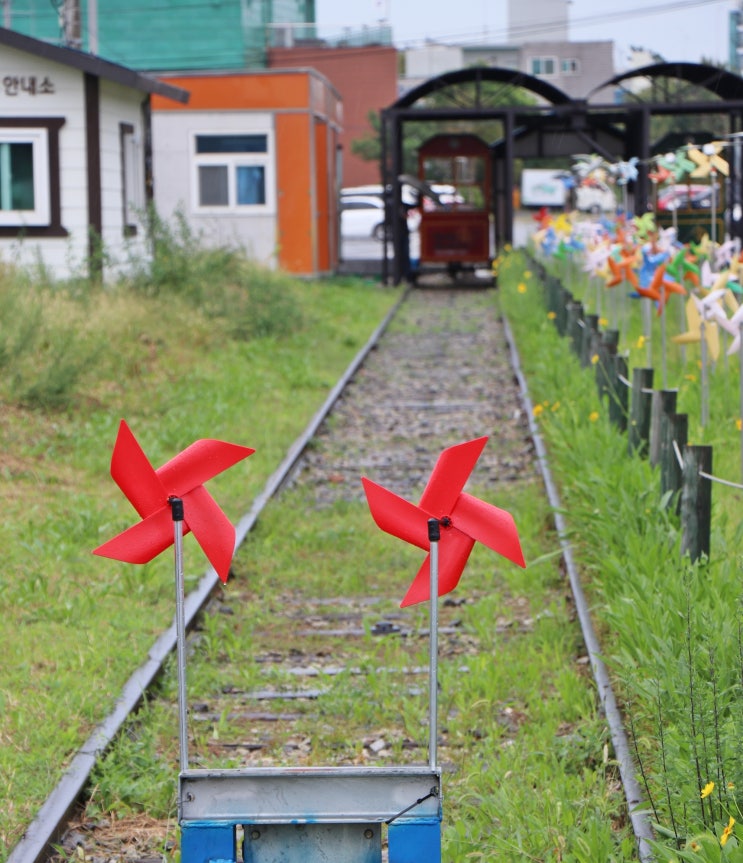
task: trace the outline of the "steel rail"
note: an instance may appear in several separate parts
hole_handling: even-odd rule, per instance
[[[7,859],[7,863],[40,863],[53,852],[53,844],[62,834],[64,827],[82,794],[96,764],[131,715],[137,710],[149,688],[160,673],[167,658],[175,650],[177,638],[175,620],[157,639],[148,652],[146,661],[135,671],[124,685],[113,710],[96,728],[74,756],[65,772]],[[266,505],[279,490],[297,464],[305,449],[355,373],[377,344],[407,296],[409,288],[399,299],[351,362],[299,437],[294,441],[280,465],[267,481],[263,490],[255,499],[251,508],[236,525],[235,551],[239,548]],[[211,567],[201,578],[196,588],[184,599],[185,628],[190,629],[220,582],[216,571]]]
[[[552,477],[547,458],[547,452],[536,422],[526,380],[521,368],[520,358],[507,318],[501,313],[505,336],[510,351],[511,363],[519,388],[523,407],[527,416],[530,434],[534,442],[539,467],[551,508],[576,609],[599,697],[609,729],[630,818],[641,861],[651,863],[655,859],[648,842],[654,838],[653,831],[647,815],[641,808],[643,797],[636,775],[636,767],[633,760],[621,715],[613,691],[608,671],[601,657],[601,651],[572,552],[558,491]]]

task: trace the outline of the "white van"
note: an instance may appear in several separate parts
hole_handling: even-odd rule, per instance
[[[617,205],[617,201],[614,192],[609,186],[602,182],[593,181],[591,184],[581,185],[575,189],[575,203],[576,207],[579,211],[592,213],[596,214],[604,212],[615,212]]]

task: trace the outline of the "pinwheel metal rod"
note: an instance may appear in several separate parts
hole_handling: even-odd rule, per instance
[[[708,355],[705,330],[706,328],[704,317],[705,312],[703,312],[700,324],[701,375],[701,425],[704,429],[708,424],[708,415],[709,411],[708,404]]]
[[[180,766],[181,772],[188,770],[188,742],[186,676],[186,647],[185,600],[183,557],[183,532],[184,508],[182,498],[170,497],[169,502],[171,507],[174,531],[175,584],[176,594],[176,610],[175,614],[176,632],[178,697],[179,709],[179,728]]]
[[[439,576],[438,545],[440,538],[440,524],[438,519],[432,517],[428,522],[428,536],[430,544],[429,569],[430,581],[430,624],[429,653],[429,766],[432,771],[437,770],[437,762],[438,664],[438,586]]]
[[[739,395],[739,405],[740,417],[743,417],[743,320],[739,325],[739,367],[740,371],[739,378],[739,386],[740,390]],[[741,468],[742,482],[743,480],[743,429],[742,427],[741,432],[740,447],[741,445]]]

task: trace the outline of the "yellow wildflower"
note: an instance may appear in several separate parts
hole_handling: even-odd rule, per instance
[[[544,408],[541,404],[538,404],[533,407],[533,416],[536,418],[540,416],[543,412]]]
[[[547,315],[548,319],[550,320],[554,320],[556,317],[556,313],[553,311],[549,311]]]
[[[520,282],[517,287],[517,291],[522,294],[526,293],[527,289],[526,283]]]
[[[645,344],[645,337],[644,335],[640,335],[636,343],[636,347],[639,349],[643,348]]]
[[[605,317],[600,317],[598,321],[598,322],[600,326],[605,327],[608,325],[608,321]]]
[[[691,382],[696,382],[697,379],[695,374],[687,374],[683,377],[687,380]]]
[[[736,421],[736,427],[737,431],[741,431],[743,428],[743,421],[739,417]]]
[[[733,790],[735,789],[735,785],[733,782],[729,781],[727,784],[728,791],[729,790]]]
[[[525,270],[523,275],[526,280],[532,276],[532,272],[529,270]]]
[[[559,408],[560,406],[560,402],[558,401],[556,401],[552,406],[551,408],[552,412],[556,412]]]
[[[705,785],[700,794],[700,798],[703,799],[711,795],[715,787],[715,784],[712,780]]]
[[[591,362],[594,366],[595,365],[599,362],[599,354],[595,354],[591,356]]]
[[[720,839],[720,845],[724,847],[724,846],[733,832],[733,828],[735,823],[735,819],[731,816],[729,819],[728,825],[724,828],[723,833]]]
[[[589,421],[591,422],[595,422],[598,420],[599,416],[599,412],[594,410],[589,415]]]

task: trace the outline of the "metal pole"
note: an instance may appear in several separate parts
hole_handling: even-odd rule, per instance
[[[705,310],[703,310],[700,326],[701,371],[701,424],[703,428],[707,426],[708,422],[708,356],[706,338]]]
[[[438,519],[432,518],[428,520],[428,534],[430,545],[429,567],[430,573],[430,607],[429,686],[429,764],[431,771],[435,771],[437,767],[437,711],[438,671],[438,582],[439,578],[438,545],[440,538],[440,525]]]
[[[184,510],[182,498],[172,497],[168,499],[171,506],[174,530],[175,576],[176,598],[176,624],[177,670],[179,715],[180,765],[181,772],[188,770],[188,740],[187,717],[185,606],[185,599],[183,561],[183,528]]]
[[[743,321],[739,325],[739,367],[740,371],[739,376],[739,417],[743,419]],[[740,434],[741,460],[741,473],[743,478],[743,427]]]

